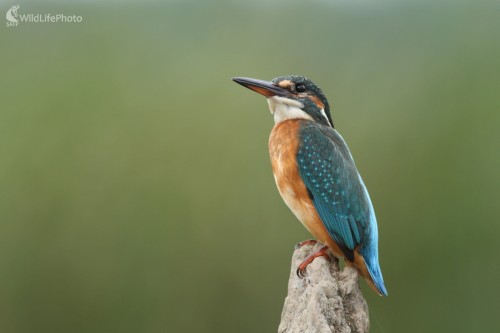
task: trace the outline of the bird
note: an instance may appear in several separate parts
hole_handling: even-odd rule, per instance
[[[233,81],[266,97],[270,111],[275,123],[269,138],[269,150],[274,178],[279,192],[285,203],[315,239],[297,244],[321,242],[324,246],[307,258],[297,267],[297,273],[301,278],[305,277],[307,266],[316,258],[322,256],[328,257],[329,249],[337,259],[343,259],[347,265],[353,266],[366,280],[369,286],[380,296],[388,296],[379,263],[378,248],[378,228],[373,206],[367,189],[356,167],[350,151],[344,139],[336,129],[332,120],[329,103],[319,86],[306,77],[297,75],[284,75],[268,81],[244,77],[233,77]]]

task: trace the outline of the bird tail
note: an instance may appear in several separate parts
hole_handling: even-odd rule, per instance
[[[368,276],[364,276],[366,277],[371,287],[381,296],[389,296],[385,286],[382,274],[377,258],[369,258],[367,261],[363,258],[367,272],[368,272]]]
[[[356,267],[360,273],[366,280],[369,285],[375,292],[381,296],[388,296],[388,293],[385,287],[383,278],[381,270],[378,262],[378,258],[377,254],[372,253],[369,255],[363,255],[357,251],[355,251],[354,261],[353,263]]]

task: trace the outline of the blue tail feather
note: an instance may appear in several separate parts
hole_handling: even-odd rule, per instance
[[[369,273],[373,282],[381,295],[385,296],[389,296],[385,286],[383,278],[378,261],[377,259],[373,260],[368,259],[368,260],[365,259],[366,266]]]

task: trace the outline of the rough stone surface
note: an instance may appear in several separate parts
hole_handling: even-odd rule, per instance
[[[358,282],[358,275],[356,269],[346,266],[342,272],[339,268],[338,261],[332,257],[330,263],[325,257],[317,257],[307,268],[305,278],[301,279],[296,275],[296,269],[304,259],[321,248],[322,244],[318,243],[314,246],[305,245],[295,251],[293,255],[290,276],[288,286],[288,295],[285,302],[278,331],[280,333],[366,333],[369,329],[369,323],[368,306],[361,293]]]

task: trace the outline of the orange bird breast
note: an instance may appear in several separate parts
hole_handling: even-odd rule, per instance
[[[336,257],[344,257],[340,249],[328,233],[319,216],[308,194],[307,189],[300,176],[296,158],[299,145],[299,132],[302,122],[308,120],[293,119],[277,123],[272,130],[269,141],[269,147],[273,173],[280,194],[287,205],[295,215],[312,235],[318,240],[329,247]]]

